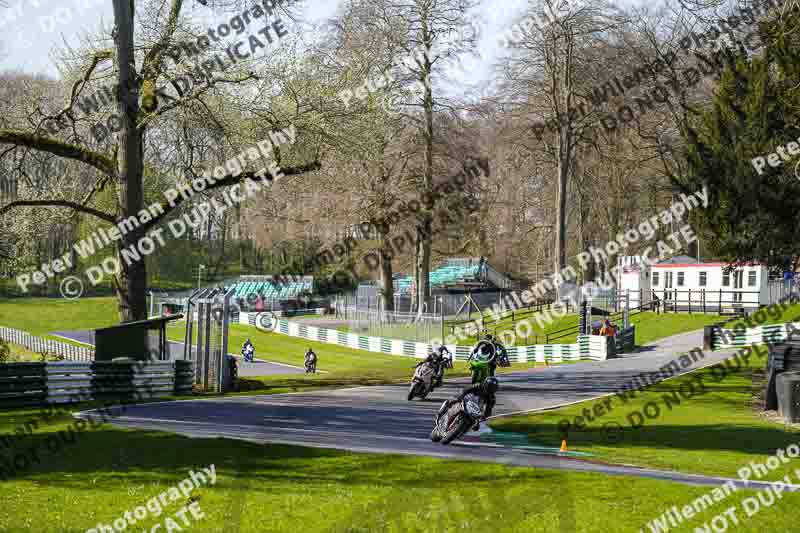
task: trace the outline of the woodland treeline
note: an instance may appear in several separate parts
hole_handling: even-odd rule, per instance
[[[0,72],[0,177],[16,185],[0,199],[0,266],[7,292],[14,293],[14,276],[68,253],[76,242],[163,199],[164,190],[195,178],[291,124],[297,129],[297,143],[273,148],[273,159],[286,175],[263,193],[218,215],[212,212],[194,230],[178,238],[167,235],[168,244],[103,284],[119,296],[121,320],[144,318],[146,288],[192,286],[203,263],[205,279],[225,279],[244,273],[313,274],[323,279],[342,269],[387,282],[398,271],[423,279],[443,256],[486,256],[493,266],[524,282],[536,282],[568,264],[591,245],[602,245],[669,204],[675,195],[709,185],[714,213],[693,213],[692,224],[699,235],[704,258],[767,260],[778,266],[792,259],[798,181],[792,164],[757,176],[749,160],[797,136],[796,8],[765,2],[700,2],[685,0],[629,7],[595,0],[534,0],[503,35],[487,35],[478,0],[344,0],[334,18],[313,26],[303,20],[303,2],[145,0],[134,2],[115,0],[113,27],[85,30],[79,47],[57,50],[59,79],[7,70]],[[225,56],[228,45],[279,19],[287,33],[264,49],[188,86],[176,83],[197,71],[198,56],[185,63],[173,58],[175,49],[200,37],[245,10],[252,14],[251,25],[231,42],[208,40],[201,57]],[[249,162],[244,172],[221,175],[212,186],[92,255],[33,291],[41,295],[57,288],[60,278],[111,256],[204,201],[248,180],[258,180],[259,162]],[[488,41],[502,43],[489,79],[475,83],[475,58]],[[365,269],[363,256],[387,248],[398,235],[416,235],[415,244],[383,258],[379,269]],[[316,254],[351,235],[358,244],[336,263],[320,266]],[[422,206],[386,224],[365,225],[414,202]],[[480,169],[466,185],[443,188],[443,183],[470,169]],[[92,128],[113,118],[118,127],[114,135],[94,136]],[[587,280],[616,264],[615,256],[583,273]],[[620,253],[633,255],[652,244],[643,241]],[[419,283],[418,302],[428,299],[431,288]],[[114,94],[95,105],[87,97]]]

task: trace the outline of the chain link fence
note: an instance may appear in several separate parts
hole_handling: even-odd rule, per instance
[[[443,339],[443,321],[441,316],[430,314],[423,314],[403,312],[392,312],[371,308],[362,308],[355,306],[349,306],[340,301],[334,303],[335,318],[341,322],[343,326],[338,328],[362,335],[414,341],[422,343],[429,343],[436,339]]]

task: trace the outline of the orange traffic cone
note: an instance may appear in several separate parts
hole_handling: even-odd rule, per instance
[[[560,447],[560,452],[566,452],[567,450],[567,443],[566,439],[562,439],[561,448]]]

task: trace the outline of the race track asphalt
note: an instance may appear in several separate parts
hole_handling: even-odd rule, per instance
[[[363,452],[420,455],[502,463],[516,465],[645,477],[702,485],[718,485],[726,479],[618,465],[611,465],[589,460],[538,452],[467,439],[447,446],[430,442],[434,416],[442,401],[455,395],[468,381],[449,380],[425,400],[406,401],[407,385],[387,385],[316,392],[163,402],[132,406],[113,418],[113,424],[124,427],[168,431],[194,437],[224,437],[254,441],[340,449]],[[640,372],[655,371],[702,341],[702,331],[663,340],[631,356],[606,361],[559,365],[501,375],[495,416],[506,416],[513,413],[554,408],[561,405],[609,395]],[[684,372],[719,362],[734,352],[708,352]],[[613,396],[609,401],[613,409],[625,409],[624,402]],[[83,417],[98,416],[90,411],[79,415]],[[757,483],[749,483],[748,488],[758,487]]]

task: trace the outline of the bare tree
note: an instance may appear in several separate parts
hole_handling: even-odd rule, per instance
[[[542,150],[555,175],[555,209],[553,269],[558,273],[566,266],[567,250],[567,199],[570,177],[574,174],[578,148],[585,139],[587,129],[597,117],[587,109],[580,96],[586,94],[586,76],[599,68],[592,64],[591,49],[605,40],[607,32],[622,23],[604,2],[583,2],[570,4],[553,0],[533,0],[523,18],[537,23],[519,25],[520,35],[507,58],[503,60],[505,88],[504,101],[510,104],[520,121],[527,124],[542,147],[534,146],[534,150]]]
[[[20,199],[0,207],[0,215],[16,208],[50,206],[65,208],[90,216],[104,223],[115,224],[139,214],[144,207],[145,191],[143,179],[147,131],[155,129],[160,119],[192,109],[199,115],[202,108],[207,121],[215,119],[203,97],[210,97],[216,87],[244,83],[257,78],[253,73],[235,69],[220,76],[210,76],[205,85],[187,93],[179,91],[179,97],[164,98],[164,92],[156,89],[162,81],[166,87],[174,87],[181,69],[167,67],[167,57],[177,46],[197,42],[196,33],[187,28],[182,16],[185,6],[183,0],[153,0],[137,6],[138,16],[131,0],[114,0],[114,16],[113,47],[93,50],[82,72],[72,86],[68,104],[56,113],[43,113],[38,109],[28,128],[0,128],[0,143],[14,147],[43,152],[78,162],[99,172],[100,177],[81,199],[56,198]],[[107,79],[110,74],[116,82],[117,113],[122,126],[115,139],[104,150],[102,142],[92,143],[85,138],[93,125],[93,120],[79,121],[78,99],[98,80]],[[120,319],[126,321],[146,318],[145,286],[147,278],[144,257],[132,261],[120,260],[122,271],[114,280],[119,301]],[[118,253],[132,246],[164,220],[183,201],[180,197],[175,203],[164,202],[158,215],[121,236],[117,245]],[[253,170],[237,175],[229,174],[216,181],[206,190],[223,188],[248,180],[260,180]],[[105,210],[94,205],[95,197],[109,185],[116,189],[117,205],[111,210]],[[318,163],[313,161],[295,166],[283,166],[282,172],[287,175],[301,174],[318,168]],[[137,33],[136,18],[150,16],[147,26]],[[101,72],[101,66],[111,64],[111,72]],[[61,132],[52,124],[62,125]]]
[[[359,0],[352,3],[353,7],[361,11],[365,28],[372,32],[384,36],[386,49],[395,80],[406,96],[399,103],[406,117],[418,127],[422,156],[421,175],[418,182],[417,191],[420,197],[431,197],[436,169],[435,156],[435,114],[447,105],[445,99],[437,92],[436,77],[442,73],[448,63],[474,47],[476,35],[469,30],[469,12],[475,5],[472,0],[391,0],[365,1]],[[429,205],[417,215],[416,230],[415,277],[417,281],[416,298],[419,313],[430,304],[431,293],[429,281],[431,260],[434,206]]]

